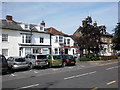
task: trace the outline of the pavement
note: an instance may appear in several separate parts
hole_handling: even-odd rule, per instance
[[[118,90],[118,68],[120,67],[118,58],[114,60],[102,61],[84,61],[86,62],[81,61],[79,62],[78,60],[76,66],[68,66],[60,68],[61,67],[54,67],[46,69],[36,69],[21,71],[15,71],[17,72],[7,74],[2,76],[2,87],[4,88],[3,90],[6,88],[13,90],[19,90],[29,88],[34,88],[38,90],[42,89],[45,90],[49,89],[50,88],[76,88],[74,89],[86,88],[89,90],[95,90],[99,88],[115,88],[112,90]]]

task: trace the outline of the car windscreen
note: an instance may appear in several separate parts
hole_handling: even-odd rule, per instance
[[[25,58],[16,58],[15,61],[18,62],[25,62]]]
[[[47,55],[37,55],[37,59],[47,59]]]
[[[73,59],[73,56],[71,55],[66,55],[65,54],[64,59]]]
[[[53,56],[54,61],[56,59],[61,59],[61,56],[60,55],[57,55]]]

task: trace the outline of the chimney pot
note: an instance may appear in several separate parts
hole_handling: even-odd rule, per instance
[[[8,15],[6,16],[6,20],[12,21],[12,16]]]
[[[45,26],[45,21],[44,23],[43,19],[41,25]]]

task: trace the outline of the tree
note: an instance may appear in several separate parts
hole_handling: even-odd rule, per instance
[[[116,24],[119,24],[115,27],[114,31],[113,42],[113,48],[116,50],[120,50],[120,22],[118,23]]]
[[[83,19],[83,27],[79,28],[82,30],[80,30],[82,34],[82,35],[83,36],[79,37],[78,44],[79,45],[81,50],[86,49],[88,52],[89,54],[91,50],[93,53],[98,53],[100,49],[99,49],[100,35],[100,31],[98,26],[97,28],[97,24],[94,23],[94,25],[91,25],[92,21],[91,17],[87,17],[84,21]]]

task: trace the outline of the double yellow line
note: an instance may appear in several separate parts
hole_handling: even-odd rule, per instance
[[[116,82],[117,81],[112,81],[108,83],[105,84],[109,85]]]
[[[112,81],[105,84],[109,85],[115,83],[117,81]],[[97,87],[93,88],[90,90],[97,90],[99,88]]]
[[[119,62],[114,62],[110,63],[101,64],[98,66],[102,66],[112,64],[117,63]]]

